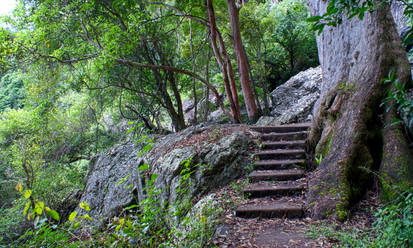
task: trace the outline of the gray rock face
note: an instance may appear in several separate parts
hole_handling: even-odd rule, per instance
[[[313,107],[319,96],[322,79],[321,67],[317,67],[315,68],[310,68],[305,71],[301,72],[294,76],[285,83],[277,88],[271,93],[272,109],[270,117],[266,116],[260,118],[256,125],[274,125],[298,122],[303,122],[310,121]]]
[[[408,17],[404,15],[405,4],[404,6],[403,3],[402,3],[398,1],[393,1],[392,5],[391,6],[391,12],[395,22],[399,36],[401,36],[402,32],[403,31],[407,28],[408,24]]]
[[[204,98],[199,101],[197,107],[197,116],[204,112],[207,106],[205,105],[208,105],[210,113],[212,110],[212,114],[216,109],[217,111],[218,102],[217,98],[212,94],[209,94],[209,98],[207,102],[206,98]],[[183,107],[185,118],[189,123],[194,123],[195,117],[195,108],[194,101],[191,99],[186,99],[183,103]],[[219,116],[215,117],[210,116],[210,120],[208,121],[213,121],[218,122],[214,119],[218,119],[222,116],[224,116],[223,112],[222,114]]]
[[[219,123],[224,122],[224,121],[226,117],[224,113],[221,109],[218,109],[210,113],[208,117],[208,121],[214,123]]]
[[[125,189],[129,185],[134,185],[137,180],[138,172],[137,168],[144,160],[136,155],[140,147],[133,143],[129,143],[117,146],[102,154],[93,158],[90,162],[90,166],[89,171],[85,179],[85,188],[81,198],[80,202],[87,202],[92,210],[88,213],[92,218],[94,223],[98,223],[100,217],[105,216],[113,216],[119,212],[123,207],[129,204],[134,200],[135,196],[131,192],[136,188]],[[81,214],[87,213],[79,208],[76,210]]]
[[[170,187],[164,191],[162,198],[171,203],[175,202],[177,196],[178,182],[180,178],[179,174],[183,168],[182,162],[192,158],[192,165],[199,164],[194,168],[195,172],[192,175],[192,185],[190,191],[193,197],[199,196],[213,189],[226,184],[231,181],[239,177],[245,172],[245,168],[249,162],[249,148],[255,145],[249,135],[246,127],[235,125],[216,125],[204,128],[189,128],[180,133],[169,135],[160,140],[153,146],[152,151],[147,157],[152,172],[158,175],[157,184],[162,188]]]
[[[191,164],[192,172],[190,180],[192,182],[189,192],[189,197],[193,198],[201,196],[210,190],[223,185],[240,176],[245,172],[245,168],[249,162],[250,148],[254,146],[253,140],[246,126],[234,125],[217,125],[206,127],[199,126],[188,128],[178,133],[174,133],[163,137],[156,141],[149,152],[141,157],[137,156],[141,146],[131,143],[117,146],[94,158],[90,163],[90,170],[86,178],[86,186],[81,201],[89,204],[91,211],[87,212],[93,219],[92,225],[101,225],[103,219],[116,216],[122,208],[136,202],[136,187],[139,178],[138,167],[147,161],[150,168],[149,174],[157,174],[156,185],[161,189],[165,189],[161,196],[162,201],[172,203],[176,201],[180,177],[180,172],[184,169],[183,161],[193,158]],[[76,210],[82,214],[87,213],[79,208]]]

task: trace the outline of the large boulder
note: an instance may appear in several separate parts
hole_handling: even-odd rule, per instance
[[[132,193],[135,188],[127,188],[127,185],[136,185],[138,178],[138,166],[143,163],[143,158],[138,156],[139,145],[132,142],[122,145],[116,146],[101,154],[93,158],[90,162],[89,167],[89,171],[85,179],[85,189],[79,202],[87,202],[91,210],[86,213],[93,218],[92,225],[97,225],[102,223],[100,218],[116,216],[123,207],[128,205],[135,199],[135,195]],[[83,209],[77,208],[78,214],[86,214]]]
[[[106,219],[117,215],[125,207],[139,200],[138,191],[138,182],[143,175],[158,174],[155,185],[162,190],[161,201],[171,204],[176,201],[180,184],[181,172],[185,167],[185,162],[190,160],[191,174],[188,195],[189,199],[197,199],[211,190],[224,185],[244,174],[250,162],[249,157],[251,149],[255,146],[253,134],[249,130],[247,126],[237,125],[216,125],[204,127],[200,126],[188,128],[180,132],[167,135],[160,138],[153,144],[151,150],[140,157],[139,152],[142,146],[138,144],[130,143],[116,146],[96,157],[90,162],[90,169],[86,179],[86,184],[84,192],[80,201],[89,203],[91,210],[87,212],[79,208],[76,210],[81,214],[88,214],[94,220],[90,224],[97,227]],[[149,169],[139,175],[139,167],[145,163],[149,164]]]
[[[244,174],[246,166],[248,166],[250,162],[249,158],[250,150],[254,145],[253,138],[246,126],[232,125],[215,125],[207,127],[191,127],[179,133],[169,135],[161,139],[155,143],[147,157],[152,173],[158,174],[157,183],[161,188],[169,188],[163,191],[162,200],[172,203],[176,201],[180,178],[180,173],[184,167],[183,162],[190,160],[195,171],[192,175],[191,189],[190,190],[191,198],[200,196],[215,188],[225,185]]]
[[[305,71],[301,72],[294,76],[285,83],[278,87],[271,93],[272,109],[271,116],[262,116],[256,125],[274,125],[291,123],[311,121],[313,105],[317,100],[320,94],[320,88],[322,79],[321,66],[314,68],[310,68]]]

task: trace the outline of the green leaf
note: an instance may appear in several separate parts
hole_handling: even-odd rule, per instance
[[[81,222],[79,221],[75,223],[73,227],[76,228],[78,228],[79,227]]]
[[[147,152],[151,149],[152,145],[151,144],[147,144],[143,149],[144,154],[145,153]]]
[[[75,218],[77,215],[77,211],[73,211],[69,216],[69,218],[68,218],[71,223],[72,223]]]
[[[23,214],[23,216],[26,216],[27,212],[30,207],[31,203],[31,201],[27,201],[27,202],[24,209]]]
[[[140,171],[144,171],[149,169],[149,165],[150,164],[146,163],[142,165],[137,169]]]
[[[30,190],[26,190],[24,194],[24,197],[27,199],[32,195],[32,191]]]
[[[320,16],[312,16],[314,17],[310,17],[305,20],[308,22],[316,22],[324,18]]]
[[[87,202],[81,202],[79,205],[80,208],[86,210],[86,211],[90,211],[91,210]]]
[[[129,210],[135,208],[137,208],[139,206],[135,204],[130,206],[129,206],[123,209],[125,210]]]
[[[83,218],[88,220],[93,221],[93,219],[87,214],[85,214],[84,213]]]
[[[43,212],[43,210],[38,206],[36,206],[34,210],[34,211],[37,215],[41,215]]]
[[[152,174],[151,177],[151,181],[155,181],[158,177],[160,175],[154,174]]]
[[[126,134],[128,134],[132,132],[135,128],[134,127],[129,129],[126,131]]]
[[[50,209],[46,209],[46,213],[55,220],[58,221],[60,220],[60,217],[57,211]]]

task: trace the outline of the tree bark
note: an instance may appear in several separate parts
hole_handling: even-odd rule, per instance
[[[413,183],[413,156],[407,145],[406,138],[400,125],[388,126],[396,113],[394,108],[387,112],[380,108],[380,104],[388,88],[381,82],[392,70],[402,84],[410,84],[410,68],[405,51],[402,47],[389,6],[380,6],[372,13],[366,12],[363,21],[356,18],[344,19],[342,24],[335,27],[325,27],[321,35],[316,38],[323,72],[323,80],[320,99],[315,105],[313,124],[308,144],[315,158],[322,159],[309,182],[308,200],[315,219],[330,217],[345,219],[350,206],[359,200],[370,186],[374,175],[373,171],[379,171],[387,184],[396,184],[411,187]],[[321,15],[325,12],[328,2],[312,0],[309,3],[312,15]]]
[[[212,0],[207,0],[205,1],[209,23],[209,28],[211,35],[211,43],[215,57],[223,75],[224,84],[226,92],[230,105],[232,112],[232,121],[236,123],[240,123],[241,121],[239,102],[235,82],[234,74],[232,68],[231,62],[227,52],[221,35],[218,30],[216,25],[215,16]],[[217,41],[218,40],[219,48],[218,50]]]
[[[178,111],[177,112],[177,117],[176,121],[177,125],[177,131],[183,130],[186,126],[185,121],[183,109],[181,96],[179,90],[178,91],[178,86],[176,81],[175,76],[173,72],[168,71],[167,73],[167,77],[171,87],[177,106]]]
[[[243,93],[248,115],[249,121],[254,122],[258,119],[259,115],[258,109],[255,100],[254,94],[249,75],[248,65],[247,61],[247,57],[245,51],[243,47],[239,24],[239,10],[235,4],[235,0],[227,0],[229,16],[233,39],[234,50],[237,60],[240,77],[241,85]]]
[[[205,87],[205,105],[203,115],[203,121],[206,122],[208,121],[209,109],[209,100],[210,96],[209,91],[210,91],[208,87]],[[210,48],[208,48],[207,57],[207,61],[205,67],[205,77],[208,82],[209,82],[209,63],[211,55],[210,52]]]
[[[193,77],[193,91],[194,109],[194,116],[193,123],[196,124],[197,124],[198,100],[196,89],[197,89],[196,85],[196,81]],[[190,36],[190,46],[191,56],[192,66],[193,64],[192,70],[194,74],[196,73],[196,69],[195,58],[193,49],[192,30],[192,23],[190,18],[189,22]]]

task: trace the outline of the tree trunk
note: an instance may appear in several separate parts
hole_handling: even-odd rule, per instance
[[[251,78],[251,82],[254,94],[256,104],[258,109],[259,115],[262,115],[263,111],[260,104],[259,99],[259,95],[257,90],[257,86],[253,76],[252,73],[252,72],[249,59],[248,60],[248,56],[246,56],[247,60],[247,64],[250,80]],[[243,46],[244,53],[246,54],[245,46]]]
[[[381,79],[387,77],[389,71],[393,71],[401,84],[410,83],[410,66],[407,60],[406,54],[401,44],[389,6],[381,6],[372,13],[366,12],[363,21],[356,18],[345,20],[336,27],[325,27],[321,35],[316,38],[323,72],[323,80],[320,98],[315,107],[313,125],[308,144],[316,158],[322,158],[309,183],[309,191],[308,198],[314,218],[325,218],[330,216],[340,219],[345,219],[350,206],[361,198],[371,184],[373,176],[372,171],[380,171],[383,178],[390,184],[397,183],[405,186],[413,184],[413,176],[412,155],[407,146],[406,138],[400,125],[388,127],[395,113],[394,108],[385,113],[379,106],[387,90]],[[323,15],[329,2],[315,0],[310,0],[309,5],[313,15]],[[384,119],[379,118],[384,114]]]
[[[241,85],[243,93],[248,115],[249,121],[254,122],[258,119],[259,115],[258,109],[255,100],[252,86],[250,80],[246,54],[243,48],[239,24],[239,10],[235,4],[235,0],[227,0],[228,8],[233,39],[234,50],[237,60],[240,77]]]
[[[171,87],[177,106],[178,111],[177,112],[175,116],[176,120],[175,121],[177,125],[176,126],[176,131],[178,131],[182,130],[186,127],[181,97],[175,77],[174,73],[169,71],[170,72],[165,72],[167,73],[167,77]]]
[[[236,123],[240,123],[241,121],[239,102],[235,82],[234,75],[231,63],[222,38],[216,26],[214,9],[213,7],[212,0],[207,0],[205,1],[209,23],[209,28],[211,35],[211,43],[215,57],[223,75],[224,84],[227,96],[229,101],[233,116],[232,121]],[[219,45],[220,49],[218,49],[217,40]]]
[[[193,67],[192,66],[192,71],[195,75],[196,73],[196,63],[193,49],[192,30],[192,23],[190,18],[189,22],[190,36],[190,43],[191,59]],[[193,91],[194,109],[194,116],[193,123],[196,124],[197,124],[198,101],[196,89],[196,81],[193,77]]]
[[[203,115],[203,121],[206,122],[208,121],[209,109],[209,97],[210,99],[209,88],[207,87],[205,87],[205,105]],[[209,64],[211,55],[210,52],[210,48],[208,48],[207,57],[207,61],[205,67],[205,77],[207,81],[208,83],[210,79],[209,74]]]

